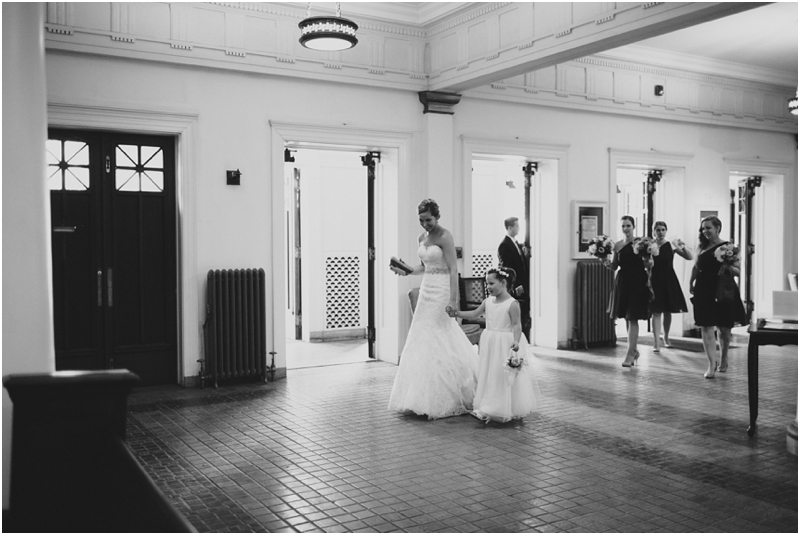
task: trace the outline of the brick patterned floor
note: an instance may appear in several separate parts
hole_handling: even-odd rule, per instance
[[[290,371],[288,379],[270,384],[234,385],[205,390],[174,387],[137,389],[129,400],[128,445],[171,502],[202,532],[798,532],[797,459],[786,452],[786,426],[797,416],[797,347],[761,348],[759,433],[753,438],[747,437],[748,405],[745,345],[732,349],[729,372],[705,381],[705,355],[689,349],[663,349],[660,355],[643,346],[638,367],[623,369],[624,346],[613,348],[584,351],[537,350],[536,369],[544,401],[539,411],[522,422],[486,425],[468,415],[433,421],[385,410],[397,367],[379,361]]]

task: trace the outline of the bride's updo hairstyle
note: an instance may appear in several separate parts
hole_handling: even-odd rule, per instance
[[[418,206],[418,214],[421,214],[425,212],[429,212],[432,216],[438,219],[440,217],[439,206],[435,200],[428,198],[421,201]]]
[[[516,276],[516,272],[512,268],[506,267],[500,267],[498,268],[492,268],[487,271],[487,275],[491,274],[505,283],[507,290],[511,290],[514,286]]]

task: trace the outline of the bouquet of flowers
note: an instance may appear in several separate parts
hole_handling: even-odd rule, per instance
[[[633,242],[633,251],[646,259],[651,256],[657,256],[659,253],[659,249],[658,245],[654,239],[649,237],[642,237],[640,238],[635,238]]]
[[[511,369],[517,371],[527,364],[523,356],[517,351],[511,350],[509,357],[506,362],[506,366]]]
[[[599,235],[590,240],[587,251],[589,254],[597,257],[602,260],[605,260],[609,254],[613,251],[614,243],[607,235]]]
[[[517,374],[522,368],[528,364],[527,361],[522,354],[512,349],[506,362],[506,366],[505,367],[507,372],[506,376],[508,385],[511,386],[515,379]]]
[[[732,243],[727,243],[720,246],[714,251],[715,258],[722,264],[719,271],[720,276],[722,274],[731,267],[740,267],[740,250],[738,246]]]

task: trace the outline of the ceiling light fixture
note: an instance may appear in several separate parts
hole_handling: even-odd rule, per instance
[[[315,50],[328,51],[337,51],[349,49],[355,46],[358,42],[356,35],[358,27],[354,22],[341,17],[340,2],[336,3],[337,7],[336,16],[310,16],[311,8],[311,2],[309,2],[306,18],[298,24],[301,34],[299,41],[304,47]]]
[[[798,115],[798,99],[797,92],[796,90],[796,95],[795,97],[788,100],[788,109],[792,114],[797,115]]]

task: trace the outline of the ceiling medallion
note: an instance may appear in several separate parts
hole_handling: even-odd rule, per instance
[[[340,3],[338,1],[336,16],[310,16],[311,3],[309,2],[306,18],[298,24],[301,34],[299,41],[304,47],[315,50],[328,51],[337,51],[349,49],[355,46],[358,42],[356,35],[358,27],[354,22],[341,17]]]

